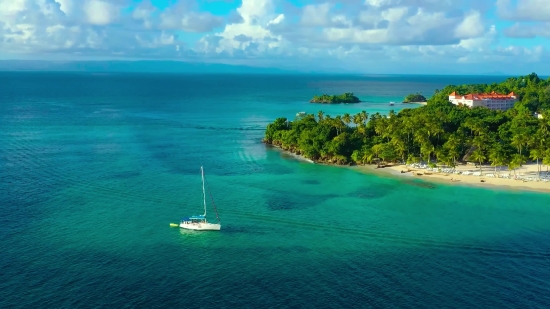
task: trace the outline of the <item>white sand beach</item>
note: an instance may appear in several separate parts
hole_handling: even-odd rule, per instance
[[[427,105],[427,102],[401,102],[404,104],[416,104],[423,105]]]
[[[498,167],[496,172],[494,166],[485,165],[480,168],[472,164],[458,165],[455,169],[447,168],[430,168],[423,164],[404,165],[406,164],[388,166],[381,168],[376,168],[376,165],[364,166],[358,167],[367,171],[374,171],[382,173],[388,173],[396,175],[421,178],[426,180],[447,183],[447,184],[484,186],[488,187],[493,186],[504,186],[514,188],[520,190],[526,190],[542,192],[550,192],[550,172],[546,173],[548,167],[540,165],[541,173],[537,177],[537,166],[535,162],[531,164],[525,164],[514,172],[507,169],[507,167]]]

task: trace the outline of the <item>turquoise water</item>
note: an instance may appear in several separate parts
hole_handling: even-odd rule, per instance
[[[312,308],[382,307],[387,308],[540,308],[550,306],[550,195],[420,183],[411,179],[365,175],[351,168],[321,166],[304,162],[259,143],[266,124],[279,116],[293,117],[298,110],[315,113],[321,108],[326,114],[389,111],[388,101],[400,102],[405,94],[418,91],[428,94],[448,84],[499,81],[498,77],[384,76],[372,77],[203,75],[205,76],[43,73],[1,73],[0,102],[0,306],[53,308],[130,307],[156,308],[177,305],[181,307],[276,308],[289,307]],[[221,218],[222,231],[202,233],[170,228],[169,223],[201,212],[201,162]],[[322,106],[306,103],[315,94],[354,91],[365,103],[354,105]],[[211,207],[207,217],[214,219]]]

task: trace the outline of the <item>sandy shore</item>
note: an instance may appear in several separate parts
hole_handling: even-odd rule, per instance
[[[543,192],[550,192],[550,172],[546,173],[546,166],[541,166],[541,178],[547,178],[549,181],[537,180],[537,165],[533,163],[531,164],[525,164],[520,168],[515,171],[516,179],[513,171],[509,171],[506,167],[498,167],[496,172],[493,166],[484,165],[480,168],[470,164],[457,166],[454,171],[462,173],[460,174],[445,172],[436,172],[423,168],[413,167],[402,164],[398,164],[381,168],[376,168],[376,165],[357,165],[352,167],[368,173],[374,173],[382,176],[386,175],[392,177],[409,177],[439,183],[443,183],[451,185],[487,187],[502,187],[517,190]],[[285,155],[306,162],[315,163],[311,160],[303,157],[283,150],[278,147],[269,145]],[[481,176],[471,175],[474,173],[481,173]],[[322,163],[318,165],[330,165]],[[463,173],[471,173],[467,176]],[[340,166],[348,168],[351,166]]]
[[[414,104],[427,105],[427,102],[401,102],[404,104]]]
[[[412,177],[425,180],[454,185],[479,186],[486,187],[506,187],[515,189],[542,192],[550,192],[550,181],[537,180],[537,164],[526,164],[515,171],[518,179],[514,179],[514,173],[505,167],[501,167],[500,172],[500,177],[496,177],[499,173],[499,167],[496,174],[493,166],[482,166],[481,176],[440,172],[436,172],[422,168],[417,168],[405,165],[395,165],[383,168],[376,168],[376,165],[362,166],[358,167],[368,172],[384,173],[404,177]],[[480,173],[480,168],[473,165],[459,165],[454,170],[464,173]],[[546,176],[546,167],[542,165],[541,177]],[[509,174],[508,178],[502,178]],[[550,180],[550,172],[548,177]]]

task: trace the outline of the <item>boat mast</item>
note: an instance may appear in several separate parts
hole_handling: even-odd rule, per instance
[[[205,191],[204,182],[205,184],[204,177],[204,172],[202,164],[201,166],[202,183],[203,196],[204,212],[204,216],[206,216],[206,208],[205,195]]]
[[[220,221],[216,206],[212,196],[211,190],[209,189],[209,195],[211,199],[213,207],[215,211],[217,220],[218,220],[218,224]],[[207,188],[209,188],[209,186],[207,181],[205,177],[204,180],[204,182]]]

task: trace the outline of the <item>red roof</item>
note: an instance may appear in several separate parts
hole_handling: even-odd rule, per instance
[[[457,96],[459,95],[455,92],[457,91],[454,91],[448,96]]]
[[[499,94],[493,91],[489,94],[482,93],[478,94],[472,93],[474,94],[467,94],[462,97],[467,100],[481,100],[485,99],[500,100],[507,100],[514,99],[511,97],[516,95],[513,92],[508,95],[500,94]],[[448,96],[454,96],[452,95],[458,96],[455,91]]]

